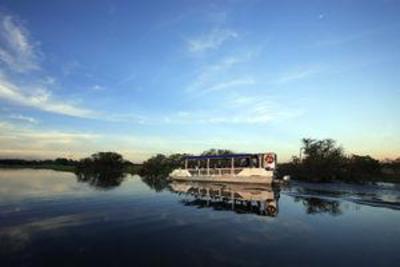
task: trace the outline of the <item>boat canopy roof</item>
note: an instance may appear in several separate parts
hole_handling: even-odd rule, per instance
[[[217,159],[236,158],[246,158],[258,155],[260,154],[256,154],[244,153],[242,154],[233,154],[215,155],[211,155],[193,156],[188,156],[184,159],[187,160],[195,160],[212,159]]]

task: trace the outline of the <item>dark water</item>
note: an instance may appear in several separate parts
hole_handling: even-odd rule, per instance
[[[270,188],[200,184],[173,184],[166,187],[151,181],[143,182],[139,176],[129,176],[109,186],[92,182],[78,182],[74,174],[44,170],[0,170],[0,266],[66,266],[89,265],[113,266],[118,265],[145,266],[308,266],[397,266],[400,261],[400,187],[388,184],[361,186],[341,184],[319,185],[293,182],[290,187]]]

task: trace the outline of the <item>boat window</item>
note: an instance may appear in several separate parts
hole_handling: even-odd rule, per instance
[[[187,159],[187,168],[192,169],[207,169],[207,162],[209,162],[209,168],[211,169],[232,168],[232,157],[223,158],[210,156],[210,158],[205,157],[201,157],[197,158],[197,157]],[[233,159],[235,168],[257,168],[263,165],[260,162],[260,158],[263,159],[263,157],[261,157],[257,154],[252,155],[243,155],[243,157],[234,156]]]

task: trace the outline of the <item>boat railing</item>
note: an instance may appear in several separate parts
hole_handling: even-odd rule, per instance
[[[191,175],[195,175],[199,176],[203,175],[212,176],[233,175],[237,175],[239,173],[244,169],[242,168],[189,168],[187,169]]]

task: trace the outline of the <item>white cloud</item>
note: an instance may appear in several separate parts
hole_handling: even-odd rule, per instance
[[[8,116],[10,117],[9,118],[16,120],[26,121],[27,122],[36,124],[37,123],[39,122],[34,118],[27,116],[25,116],[21,114],[12,114]]]
[[[383,31],[387,30],[389,28],[383,27],[377,27],[373,28],[369,28],[368,30],[360,31],[345,35],[327,35],[322,37],[313,44],[312,47],[338,46],[354,42],[361,41],[365,39],[371,38],[375,35],[380,33]]]
[[[115,151],[122,154],[127,159],[140,162],[153,154],[166,152],[177,142],[183,142],[178,138],[167,138],[156,136],[142,135],[144,136],[126,135],[98,134],[89,132],[75,131],[64,131],[52,129],[45,129],[32,126],[28,127],[10,123],[11,122],[0,121],[0,158],[19,158],[44,159],[62,157],[74,158],[77,159],[89,156],[93,153],[100,151]]]
[[[139,114],[125,113],[120,113],[118,114],[112,114],[104,116],[102,116],[102,119],[106,121],[113,122],[133,123],[138,124],[150,124],[152,123],[151,118],[147,117],[149,116],[144,116]]]
[[[211,109],[191,110],[182,111],[175,114],[164,116],[163,121],[164,123],[173,124],[241,124],[265,124],[274,121],[286,120],[303,115],[303,110],[299,109],[288,108],[266,96],[258,95],[253,96],[241,95],[237,93],[234,93],[229,96],[222,99],[217,107]]]
[[[91,88],[92,90],[97,91],[101,91],[105,89],[106,88],[100,85],[96,84],[97,85],[93,85]]]
[[[51,130],[40,130],[18,126],[8,122],[0,121],[0,136],[3,138],[7,137],[12,138],[17,138],[21,137],[26,138],[28,137],[37,140],[41,140],[51,142],[68,143],[76,139],[93,139],[101,136],[96,134],[81,133],[67,132],[63,132]]]
[[[93,149],[95,142],[102,136],[97,134],[87,133],[65,132],[56,130],[40,129],[29,127],[23,127],[6,122],[0,122],[0,157],[23,157],[44,158],[66,156],[72,155],[79,156],[87,155],[95,149]]]
[[[216,49],[221,46],[224,42],[230,39],[234,39],[238,37],[238,35],[235,31],[228,29],[224,29],[216,28],[205,34],[188,40],[188,47],[190,52],[195,53],[203,52],[210,49]]]
[[[215,87],[215,89],[221,88],[227,88],[228,84],[226,83],[232,82],[232,86],[238,85],[246,80],[247,80],[247,83],[251,83],[251,78],[247,77],[243,78],[236,78],[232,77],[231,69],[236,65],[246,61],[250,59],[252,55],[251,53],[246,53],[245,55],[239,56],[233,56],[224,58],[216,63],[207,65],[201,69],[193,80],[186,88],[186,92],[190,93],[194,92],[198,93],[206,91]],[[221,80],[223,78],[226,80]]]
[[[248,123],[266,123],[272,121],[279,121],[289,119],[303,115],[303,110],[294,108],[287,107],[282,103],[267,96],[258,95],[252,96],[245,96],[237,95],[232,98],[230,102],[227,102],[227,105],[230,105],[232,110],[238,110],[243,113],[245,118]]]
[[[284,74],[278,78],[275,82],[275,83],[280,84],[282,84],[298,80],[307,78],[316,74],[320,71],[319,70],[315,68],[304,68],[304,69],[292,71]]]
[[[63,101],[53,99],[52,95],[50,91],[44,88],[35,89],[33,88],[25,88],[26,90],[22,90],[15,85],[7,81],[4,76],[0,76],[0,98],[8,101],[14,104],[30,107],[49,112],[72,116],[77,117],[88,118],[92,118],[96,115],[93,111],[70,104]],[[29,89],[30,93],[24,93]]]
[[[207,65],[199,70],[193,80],[186,88],[186,93],[189,98],[203,97],[207,92],[208,101],[198,109],[191,108],[174,114],[164,115],[163,123],[175,124],[240,124],[244,125],[249,124],[262,124],[289,119],[302,115],[303,110],[285,106],[284,104],[268,96],[267,90],[261,90],[259,81],[260,79],[251,75],[243,74],[247,66],[243,66],[242,63],[248,63],[254,56],[260,52],[260,48],[255,50],[251,49],[231,57],[225,58],[213,64]],[[285,83],[290,81],[307,77],[315,73],[316,69],[309,68],[300,72],[291,72],[282,76],[277,80],[272,83]],[[225,92],[229,90],[228,94]],[[222,91],[222,93],[216,93]]]
[[[44,76],[39,83],[41,86],[36,86],[34,82],[27,86],[18,86],[14,81],[17,79],[10,80],[0,72],[0,99],[3,99],[13,104],[30,107],[49,112],[77,117],[90,118],[94,117],[94,113],[90,110],[76,106],[65,101],[55,99],[48,87],[54,84],[56,81],[52,76]],[[1,17],[0,22],[0,61],[8,67],[12,74],[17,77],[25,75],[30,71],[35,70],[40,68],[38,64],[38,52],[29,37],[29,33],[18,19],[12,16],[0,13]],[[97,85],[92,89],[99,90],[103,88]],[[29,119],[20,117],[15,119],[23,119],[33,121]],[[22,80],[26,80],[26,77],[22,77]]]
[[[8,122],[2,121],[0,121],[0,134],[5,130],[9,130],[14,128],[14,126]]]
[[[11,69],[18,72],[24,72],[32,70],[39,69],[39,65],[37,64],[37,60],[38,56],[34,49],[34,45],[30,43],[29,36],[28,32],[17,19],[11,16],[2,14],[0,13],[2,16],[0,23],[0,60]]]
[[[234,87],[245,85],[251,85],[255,84],[255,83],[254,79],[248,77],[246,78],[235,79],[219,83],[207,88],[207,91],[216,91],[225,90]]]

